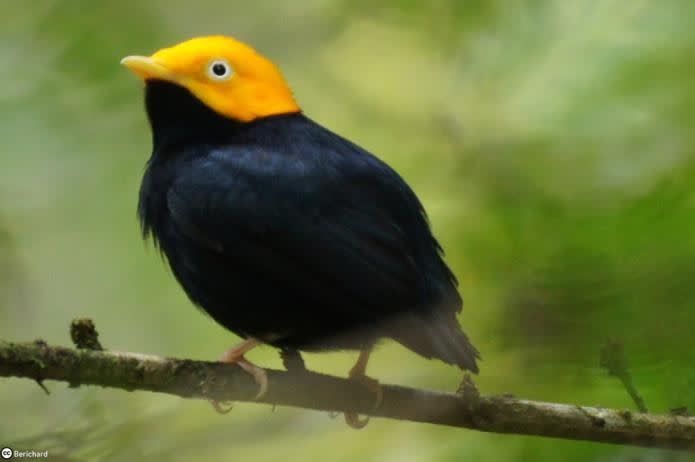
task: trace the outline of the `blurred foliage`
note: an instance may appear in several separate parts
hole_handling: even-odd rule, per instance
[[[0,237],[0,275],[6,275],[8,254],[27,277],[29,290],[18,291],[18,279],[0,277],[3,293],[23,294],[2,305],[1,338],[68,343],[68,323],[73,317],[93,317],[106,348],[206,359],[214,358],[237,339],[192,308],[158,257],[141,244],[134,214],[139,179],[150,146],[138,83],[117,64],[122,55],[147,53],[194,35],[225,33],[251,43],[281,65],[307,114],[376,153],[399,170],[420,195],[460,282],[467,303],[462,322],[485,357],[478,383],[484,393],[510,392],[528,398],[629,408],[634,405],[620,383],[599,366],[599,350],[611,337],[623,344],[633,380],[650,410],[661,412],[683,405],[695,410],[695,310],[692,293],[695,276],[695,42],[692,0],[640,1],[441,0],[436,2],[343,0],[266,1],[172,0],[103,2],[36,0],[4,3],[0,26],[0,163],[0,207],[13,239]],[[0,409],[14,418],[0,420],[0,444],[47,450],[63,460],[182,460],[219,458],[369,460],[687,460],[685,456],[638,449],[475,432],[379,420],[358,433],[318,412],[239,404],[227,417],[214,414],[207,403],[147,394],[49,385],[51,397],[28,381],[3,380]],[[370,366],[370,374],[385,382],[453,390],[461,379],[458,370],[420,359],[393,344],[383,345]],[[355,357],[350,353],[307,356],[309,368],[344,375]],[[251,354],[259,364],[280,367],[276,352],[266,349]]]
[[[1,215],[0,216],[0,316],[6,320],[10,320],[17,316],[22,310],[27,308],[27,283],[22,265],[18,260],[18,258],[13,237]]]

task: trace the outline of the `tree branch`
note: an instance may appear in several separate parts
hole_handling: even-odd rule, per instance
[[[458,393],[449,393],[416,389],[392,385],[383,385],[383,401],[376,410],[374,394],[360,383],[313,372],[268,370],[269,392],[258,402],[337,412],[351,411],[373,416],[467,428],[488,432],[544,436],[548,437],[695,451],[695,418],[676,415],[659,415],[593,407],[521,400],[506,396],[481,397],[470,379],[466,379]],[[258,387],[250,376],[237,367],[221,363],[168,358],[129,353],[50,346],[43,342],[15,343],[0,340],[0,376],[29,378],[37,381],[52,380],[68,382],[71,386],[92,385],[129,390],[144,390],[186,397],[221,401],[253,401]]]

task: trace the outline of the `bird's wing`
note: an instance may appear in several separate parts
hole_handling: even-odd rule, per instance
[[[338,169],[282,161],[278,166],[274,157],[263,158],[266,153],[255,152],[253,157],[238,154],[231,156],[222,155],[196,162],[185,168],[168,193],[168,207],[175,223],[184,234],[200,246],[221,254],[283,287],[311,296],[332,309],[386,314],[399,312],[427,302],[438,284],[455,287],[455,280],[441,260],[419,203],[412,192],[395,173],[378,160],[370,158],[359,163],[349,159]],[[460,300],[453,302],[452,311],[460,309]],[[431,271],[443,273],[435,279]]]

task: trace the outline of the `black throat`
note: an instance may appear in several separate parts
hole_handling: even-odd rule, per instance
[[[204,139],[208,142],[220,141],[241,129],[244,124],[229,118],[220,115],[205,105],[188,90],[178,85],[169,82],[158,80],[148,80],[145,89],[145,104],[151,128],[153,140],[153,148],[156,153],[167,146]]]
[[[297,130],[296,124],[304,126],[313,124],[300,112],[285,113],[265,117],[249,122],[240,121],[220,115],[203,103],[184,87],[161,80],[148,80],[145,89],[145,105],[152,132],[153,144],[153,154],[167,152],[171,146],[190,144],[231,144],[245,142],[256,132],[261,132],[266,138],[270,132],[286,129]]]

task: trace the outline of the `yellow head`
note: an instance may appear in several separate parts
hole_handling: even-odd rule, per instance
[[[279,114],[297,112],[301,110],[294,100],[292,93],[278,68],[270,61],[258,53],[252,48],[232,38],[221,36],[212,36],[191,39],[170,48],[165,48],[148,57],[142,56],[127,56],[120,62],[144,80],[154,79],[172,82],[187,89],[207,106],[223,116],[246,122],[259,118]]]

